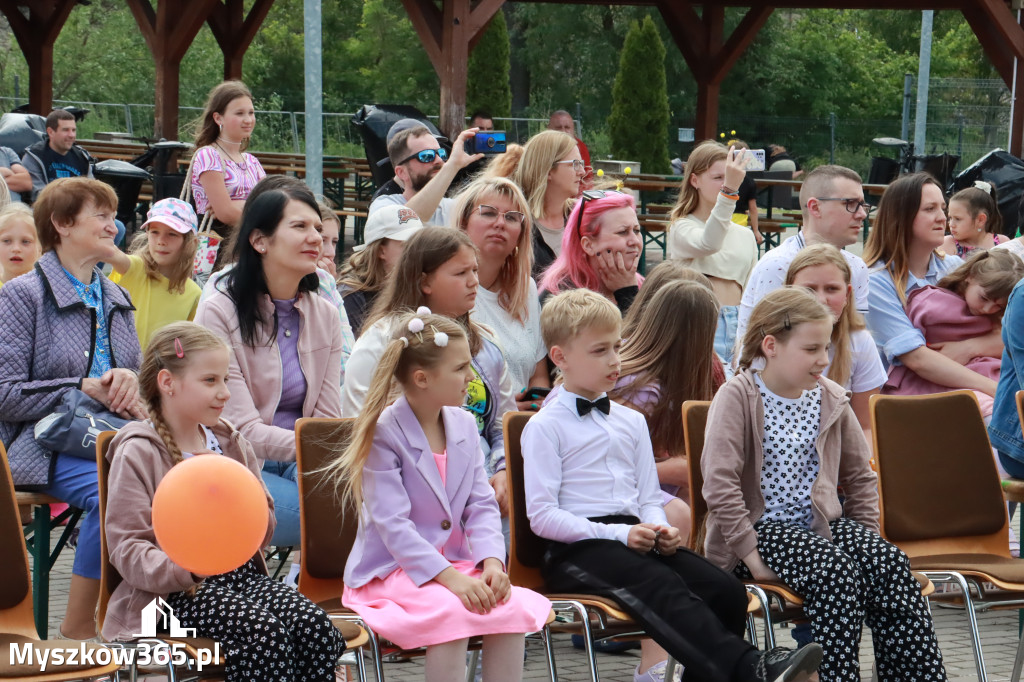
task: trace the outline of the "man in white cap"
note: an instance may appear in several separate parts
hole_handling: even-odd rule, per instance
[[[454,142],[451,159],[447,161],[447,154],[427,127],[414,119],[402,119],[394,124],[388,134],[388,154],[395,172],[395,182],[403,188],[402,194],[386,194],[378,196],[370,205],[369,214],[386,205],[407,205],[419,216],[431,216],[427,223],[438,226],[450,226],[450,215],[455,201],[445,196],[458,172],[476,160],[483,158],[483,154],[470,155],[465,152],[465,143],[478,131],[474,127],[462,132]]]
[[[358,253],[376,243],[381,242],[381,246],[377,250],[377,255],[385,277],[392,271],[401,254],[404,244],[423,224],[412,209],[404,205],[388,204],[380,207],[368,217],[364,230],[364,243],[353,247],[353,251]],[[339,285],[339,291],[342,295],[349,322],[356,337],[360,335],[364,321],[380,289],[362,288],[352,285],[345,278]],[[371,272],[378,264],[374,263],[368,268]]]

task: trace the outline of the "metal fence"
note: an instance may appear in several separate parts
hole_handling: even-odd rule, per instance
[[[96,102],[77,100],[54,100],[54,106],[74,106],[89,109],[89,114],[78,125],[78,138],[91,139],[99,132],[123,133],[135,138],[148,139],[153,138],[154,108],[153,104]],[[305,148],[305,113],[301,112],[258,110],[256,114],[258,122],[249,146],[252,150],[302,153]],[[362,156],[364,152],[360,134],[351,124],[354,113],[325,112],[323,116],[324,152],[331,155]],[[524,118],[503,118],[495,117],[495,127],[506,131],[510,142],[524,143],[532,135],[546,128],[548,119]],[[179,138],[190,139],[195,124],[203,113],[201,107],[179,106]],[[25,102],[11,97],[0,97],[0,107],[8,111]],[[436,124],[438,116],[429,116]]]

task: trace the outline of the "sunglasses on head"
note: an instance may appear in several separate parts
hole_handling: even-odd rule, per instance
[[[401,165],[415,159],[422,163],[426,164],[433,163],[438,156],[444,162],[447,158],[447,151],[441,147],[437,149],[426,149],[415,153],[402,160],[398,165]]]
[[[582,218],[585,208],[587,202],[600,199],[614,195],[623,194],[616,190],[592,190],[583,191],[580,200],[580,205],[575,230],[579,237],[583,236],[581,232],[582,226]]]

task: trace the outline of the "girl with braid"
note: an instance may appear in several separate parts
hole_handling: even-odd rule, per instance
[[[230,350],[218,336],[194,323],[182,322],[165,326],[152,335],[139,375],[140,393],[148,408],[150,420],[126,425],[111,443],[107,456],[111,463],[105,530],[110,563],[124,579],[111,596],[102,632],[105,640],[132,639],[141,629],[141,609],[159,596],[172,608],[181,625],[220,642],[226,653],[226,680],[289,680],[332,681],[345,643],[325,612],[292,588],[269,578],[260,551],[244,565],[228,573],[214,576],[195,575],[174,564],[157,544],[152,523],[152,499],[159,482],[175,464],[194,456],[227,456],[245,465],[259,480],[261,468],[250,444],[220,415],[230,396],[227,383]],[[268,544],[274,530],[273,499],[266,494],[271,513],[263,545]]]

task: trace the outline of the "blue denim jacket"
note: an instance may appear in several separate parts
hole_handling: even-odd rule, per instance
[[[988,430],[992,445],[1000,452],[1016,460],[1024,462],[1024,440],[1017,410],[1015,396],[1017,391],[1024,389],[1024,324],[1024,280],[1016,285],[1009,298],[1003,319],[1002,337],[1004,344],[999,380],[994,401],[994,409]]]

